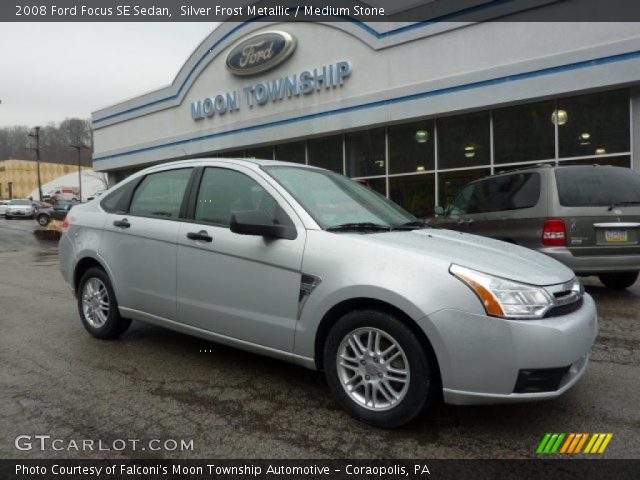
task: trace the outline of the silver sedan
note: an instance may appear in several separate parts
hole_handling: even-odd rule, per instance
[[[596,305],[569,268],[542,254],[499,241],[431,227],[369,188],[340,175],[317,168],[281,162],[228,159],[204,159],[165,164],[140,171],[95,200],[74,208],[64,221],[67,229],[60,242],[61,273],[76,294],[81,321],[89,332],[100,339],[121,336],[135,319],[324,371],[337,402],[352,415],[374,425],[393,427],[407,423],[440,397],[452,404],[470,404],[536,400],[556,397],[574,385],[585,372],[597,329]]]

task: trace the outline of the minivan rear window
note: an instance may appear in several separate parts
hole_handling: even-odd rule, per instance
[[[564,206],[574,207],[583,206],[608,206],[626,202],[635,203],[640,202],[640,176],[632,170],[618,167],[586,166],[582,167],[557,168],[555,174],[560,204]]]

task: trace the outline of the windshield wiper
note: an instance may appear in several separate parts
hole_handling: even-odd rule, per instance
[[[383,225],[370,222],[357,222],[355,223],[347,223],[329,227],[326,228],[326,231],[356,231],[360,230],[363,231],[390,231],[391,227],[387,225]]]
[[[612,204],[608,207],[608,211],[612,211],[614,207],[619,206],[623,206],[640,205],[640,201],[623,201],[619,202],[616,202]]]
[[[396,225],[392,226],[392,230],[409,230],[425,228],[434,228],[433,226],[428,224],[425,221],[419,220],[415,221],[411,221]]]

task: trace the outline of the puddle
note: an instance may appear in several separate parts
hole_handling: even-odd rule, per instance
[[[40,265],[38,264],[47,265],[56,264],[58,261],[58,250],[49,248],[49,249],[36,250],[32,253],[34,254],[35,265]]]

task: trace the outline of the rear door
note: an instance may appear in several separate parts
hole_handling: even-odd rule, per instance
[[[232,338],[289,352],[293,350],[293,340],[298,314],[302,259],[306,235],[305,229],[289,205],[284,202],[273,188],[251,169],[236,165],[204,168],[190,214],[190,221],[182,224],[178,236],[177,298],[179,321],[186,324]],[[298,236],[293,240],[269,238],[232,233],[229,227],[231,217],[234,211],[261,210],[274,219],[274,223],[294,225]]]
[[[177,237],[180,226],[180,213],[192,172],[194,168],[180,168],[150,173],[137,183],[131,197],[130,204],[122,210],[118,207],[107,216],[104,228],[104,237],[101,243],[101,253],[110,269],[112,274],[120,306],[167,319],[176,320],[176,275]]]
[[[550,212],[550,217],[564,218],[568,239],[567,246],[574,256],[615,255],[640,255],[640,176],[634,171],[626,168],[606,166],[573,166],[571,167],[560,167],[555,170],[554,208]]]

